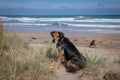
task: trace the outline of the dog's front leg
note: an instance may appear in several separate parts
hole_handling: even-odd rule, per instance
[[[62,60],[62,58],[64,54],[64,50],[58,50],[59,54],[57,61],[57,65],[58,67],[56,68],[59,68]]]

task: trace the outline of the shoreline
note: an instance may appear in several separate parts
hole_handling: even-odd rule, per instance
[[[120,35],[120,33],[67,33],[63,32],[68,35],[74,34],[72,35],[77,35],[81,34],[82,36],[82,34],[89,35],[97,34],[97,35],[101,34],[100,35],[106,34],[104,35]],[[49,34],[51,32],[36,32],[24,31],[19,31],[9,30],[5,30],[3,31],[10,32],[23,33],[34,33],[45,34]],[[60,30],[52,30],[54,31],[58,31]],[[61,32],[62,31],[60,31],[60,32]]]

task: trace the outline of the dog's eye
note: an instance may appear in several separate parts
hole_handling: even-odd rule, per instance
[[[55,36],[58,38],[59,38],[59,36]]]
[[[53,37],[54,37],[54,35],[50,35]]]

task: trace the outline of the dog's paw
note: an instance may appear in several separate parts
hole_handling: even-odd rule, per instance
[[[59,69],[60,67],[60,63],[56,63],[56,69]]]

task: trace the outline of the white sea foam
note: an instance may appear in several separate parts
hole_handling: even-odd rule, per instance
[[[18,20],[19,21],[26,22],[30,22],[43,21],[73,21],[73,18],[37,18],[23,17],[15,17],[17,18],[10,17],[0,17],[1,18],[3,19],[3,21]]]
[[[120,25],[104,25],[96,24],[98,25],[92,24],[68,24],[68,26],[72,26],[81,27],[93,27],[106,28],[120,28]]]
[[[119,29],[118,31],[114,30],[108,30],[96,29],[87,30],[90,32],[103,33],[120,33]]]
[[[48,28],[48,30],[52,29],[59,30],[66,30],[72,32],[72,31],[75,32],[83,32],[81,31],[85,32],[83,31],[102,33],[120,33],[120,18],[114,19],[116,18],[110,18],[112,19],[106,18],[94,18],[82,16],[76,17],[78,19],[75,19],[75,17],[59,17],[61,18],[53,17],[44,17],[46,18],[42,17],[36,17],[38,18],[32,17],[6,17],[4,16],[0,17],[1,19],[2,17],[3,25],[6,27],[8,27],[8,29],[12,27],[16,28],[18,27],[22,29],[23,31],[24,29],[25,28],[30,27],[32,31],[32,29],[34,29],[34,26],[38,26],[35,29],[42,29],[38,27],[42,27],[43,31],[44,29],[47,30],[44,28]]]
[[[6,23],[3,25],[8,26],[45,26],[49,24],[39,24],[27,23]]]
[[[98,25],[92,24],[72,24],[68,23],[70,24],[64,23],[48,24],[38,23],[4,23],[5,26],[67,26],[69,27],[67,28],[71,28],[69,26],[73,27],[79,27],[86,28],[84,27],[89,27],[93,28],[91,27],[95,28],[93,27],[100,28],[120,28],[120,25],[102,25],[96,24]]]
[[[76,20],[75,19],[71,17],[71,18],[31,18],[31,17],[16,17],[14,18],[14,17],[0,17],[1,18],[3,19],[3,21],[12,21],[13,19],[14,21],[21,21],[21,22],[40,22],[40,21],[63,21],[63,22],[117,22],[120,23],[120,19],[104,19],[104,18],[100,19],[99,18],[93,18],[93,19],[92,18],[84,18],[84,16],[81,16],[82,18],[81,19],[76,19]],[[84,18],[84,19],[83,18]]]
[[[15,21],[28,22],[34,22],[38,19],[34,18],[24,17],[14,17],[16,18],[10,17],[1,17],[3,21]]]

